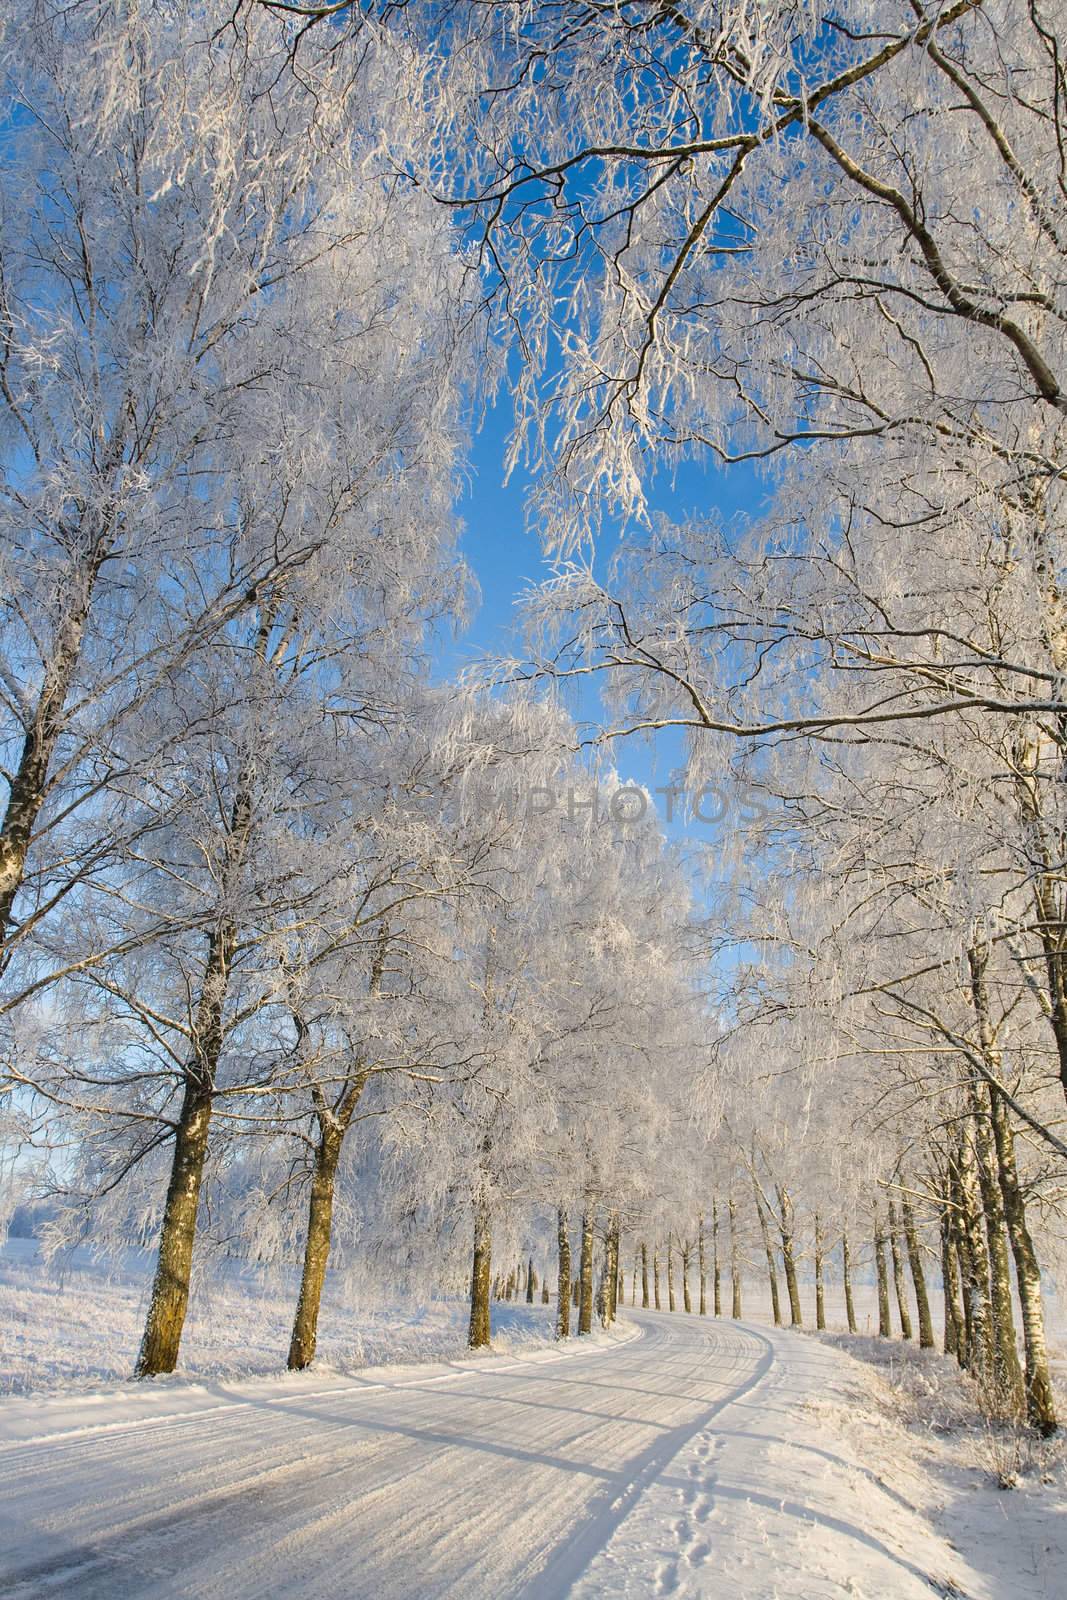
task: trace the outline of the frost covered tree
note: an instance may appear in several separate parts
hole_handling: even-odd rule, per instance
[[[1055,7],[968,0],[936,7],[909,0],[822,5],[711,3],[590,7],[578,1],[500,4],[353,4],[315,8],[270,4],[298,53],[323,30],[354,50],[383,27],[416,47],[413,89],[426,114],[417,178],[470,220],[501,329],[516,337],[525,358],[518,382],[521,439],[564,488],[550,536],[563,547],[603,509],[640,510],[650,476],[664,462],[707,452],[719,460],[780,457],[792,473],[807,459],[837,459],[875,439],[890,456],[950,440],[1008,479],[1030,449],[1032,490],[1056,489],[1054,445],[1067,406],[1060,327],[1063,308],[1062,31]]]
[[[0,273],[2,447],[3,701],[6,792],[0,829],[0,918],[8,963],[20,945],[48,943],[67,895],[109,894],[109,869],[120,846],[149,835],[162,819],[150,775],[159,759],[157,693],[198,648],[293,584],[361,507],[365,529],[400,457],[433,452],[447,482],[450,438],[439,384],[415,390],[410,360],[418,303],[436,310],[427,346],[446,358],[448,271],[438,218],[416,204],[397,218],[383,165],[368,164],[379,116],[359,90],[365,118],[351,128],[349,103],[334,99],[344,125],[309,124],[306,106],[278,81],[278,47],[264,35],[251,42],[237,74],[211,45],[211,15],[198,7],[40,5],[7,16],[2,48],[11,109],[5,124]],[[338,447],[346,422],[335,401],[375,373],[383,403],[366,451]],[[367,67],[383,105],[390,95],[388,66]],[[59,968],[93,955],[59,948]],[[379,269],[391,257],[397,276],[386,283]],[[324,371],[332,375],[333,399],[320,387]],[[380,366],[390,345],[391,383]]]
[[[321,106],[280,71],[286,57],[271,28],[251,39],[238,69],[214,44],[211,16],[198,7],[39,7],[9,23],[5,51],[15,90],[4,175],[5,630],[9,771],[0,907],[9,941],[10,1006],[41,985],[40,974],[87,973],[161,1053],[176,1102],[136,1110],[147,1128],[158,1115],[174,1142],[157,1285],[140,1370],[170,1370],[177,1355],[214,1092],[226,1039],[278,994],[276,931],[312,891],[298,853],[342,790],[345,741],[397,714],[427,618],[453,605],[462,587],[451,565],[451,479],[457,435],[459,277],[449,251],[447,219],[424,197],[395,183],[382,125],[403,136],[396,79],[385,56],[366,56],[361,75],[320,58]],[[33,976],[17,977],[17,946],[32,939]]]

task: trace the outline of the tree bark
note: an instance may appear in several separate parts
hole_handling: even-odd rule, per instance
[[[533,1259],[531,1255],[528,1259],[526,1277],[526,1303],[532,1305],[535,1298],[535,1276]]]
[[[312,1178],[302,1275],[287,1362],[289,1370],[303,1370],[314,1360],[317,1343],[317,1328],[321,1299],[330,1251],[335,1177],[341,1151],[343,1134],[340,1129],[332,1128],[321,1132],[316,1151]]]
[[[95,584],[109,547],[110,535],[101,532],[93,543],[92,550],[72,576],[70,608],[60,622],[49,659],[46,663],[36,703],[27,723],[17,764],[10,780],[8,798],[0,828],[0,949],[9,933],[14,902],[23,881],[33,833],[48,791],[48,777],[55,748],[63,728],[64,711],[81,654]],[[173,1371],[173,1364],[158,1371]]]
[[[974,1332],[972,1321],[972,1300],[969,1290],[971,1272],[967,1250],[966,1238],[961,1216],[953,1215],[953,1235],[956,1269],[960,1285],[961,1307],[961,1317],[958,1360],[961,1367],[970,1370],[975,1359],[973,1354]]]
[[[885,1239],[880,1213],[876,1207],[875,1216],[874,1245],[876,1267],[879,1321],[879,1336],[887,1338],[892,1337],[892,1327],[890,1317],[887,1264],[885,1250]]]
[[[332,1240],[332,1217],[336,1176],[344,1141],[369,1076],[367,1070],[351,1070],[334,1107],[329,1106],[321,1086],[313,1084],[312,1091],[319,1132],[312,1178],[301,1285],[291,1338],[288,1362],[289,1370],[302,1370],[313,1360],[317,1342],[317,1327],[322,1293]],[[377,995],[380,991],[388,935],[383,930],[371,974],[370,992]],[[303,1019],[294,1011],[294,1019],[301,1034],[305,1031]]]
[[[692,1307],[689,1282],[691,1258],[691,1246],[688,1239],[681,1241],[680,1248],[683,1298],[683,1307],[686,1314],[691,1314]]]
[[[704,1217],[702,1212],[698,1223],[698,1262],[699,1284],[699,1313],[702,1317],[707,1315],[707,1266]]]
[[[775,1326],[781,1326],[782,1322],[775,1256],[771,1240],[768,1221],[757,1185],[755,1191],[756,1205],[769,1278],[773,1320]]]
[[[564,1207],[560,1206],[557,1213],[558,1273],[556,1325],[556,1339],[564,1339],[570,1337],[571,1256],[567,1213]]]
[[[913,1332],[907,1298],[907,1290],[900,1247],[898,1219],[894,1202],[891,1198],[888,1203],[888,1234],[892,1263],[894,1290],[897,1303],[902,1337],[906,1340],[912,1340]]]
[[[1021,1414],[1025,1411],[1025,1387],[1016,1344],[1004,1201],[988,1105],[988,1093],[982,1094],[977,1073],[973,1071],[970,1094],[979,1187],[985,1219],[990,1277],[990,1298],[992,1317],[994,1373],[1002,1403],[1010,1412]],[[983,1060],[996,1077],[1000,1076],[1001,1058],[990,1010],[986,977],[988,945],[975,945],[968,952],[972,997]]]
[[[712,1234],[713,1250],[712,1255],[713,1277],[713,1312],[716,1317],[721,1317],[722,1313],[721,1280],[721,1268],[719,1246],[719,1221],[717,1205],[717,1200],[713,1199],[713,1225]]]
[[[842,1274],[847,1323],[849,1332],[855,1334],[858,1330],[852,1290],[851,1261],[851,1253],[847,1230],[842,1235]]]
[[[487,1348],[491,1342],[491,1308],[490,1295],[491,1269],[491,1211],[488,1199],[483,1190],[475,1199],[470,1314],[468,1345],[471,1349]]]
[[[642,1241],[640,1249],[641,1261],[642,1307],[648,1309],[650,1304],[647,1242]]]
[[[188,1077],[175,1133],[174,1152],[163,1218],[153,1290],[135,1371],[139,1379],[175,1371],[188,1302],[197,1216],[207,1150],[211,1107],[211,1085]]]
[[[619,1235],[619,1217],[617,1211],[611,1211],[609,1215],[605,1236],[602,1319],[604,1326],[609,1326],[615,1321],[617,1306]]]
[[[814,1262],[816,1305],[816,1329],[824,1332],[826,1327],[823,1259],[824,1261],[824,1243],[820,1215],[816,1213],[814,1219]]]
[[[996,1090],[989,1086],[992,1125],[1007,1227],[1014,1257],[1022,1317],[1025,1359],[1025,1401],[1028,1420],[1044,1437],[1053,1434],[1058,1427],[1045,1338],[1040,1268],[1026,1219],[1025,1203],[1019,1183],[1014,1151],[1014,1136],[1007,1107]]]
[[[593,1305],[593,1274],[594,1216],[587,1206],[582,1218],[579,1275],[580,1290],[579,1307],[579,1335],[589,1335],[592,1331]]]
[[[944,1354],[954,1356],[961,1367],[966,1366],[964,1321],[958,1294],[958,1276],[954,1229],[950,1201],[946,1198],[942,1201],[939,1223],[944,1311]]]
[[[1037,736],[1023,724],[1017,734],[1013,754],[1016,798],[1024,828],[1033,885],[1035,923],[1044,958],[1048,985],[1048,1020],[1056,1050],[1062,1092],[1067,1099],[1067,920],[1063,903],[1063,879],[1059,859],[1061,852],[1050,843],[1047,827],[1041,813],[1037,773],[1040,756]],[[1055,653],[1062,659],[1062,644]]]
[[[198,1210],[206,1159],[216,1076],[223,1043],[222,1015],[236,941],[236,926],[230,918],[223,918],[212,931],[194,1029],[194,1056],[186,1070],[183,1099],[175,1131],[172,1165],[161,1228],[158,1259],[147,1319],[135,1371],[139,1378],[173,1372],[176,1366],[187,1309]],[[235,818],[242,801],[240,794],[235,805]]]
[[[792,1200],[787,1191],[781,1186],[776,1186],[779,1209],[779,1222],[783,1263],[791,1314],[791,1326],[800,1327],[803,1322],[794,1251],[794,1210]]]
[[[1003,1198],[990,1124],[977,1098],[978,1088],[973,1085],[975,1100],[973,1107],[977,1166],[986,1230],[986,1241],[989,1261],[994,1373],[1002,1401],[1009,1411],[1022,1414],[1025,1402],[1023,1376],[1018,1357],[1012,1300],[1011,1275]]]
[[[658,1246],[654,1250],[653,1259],[654,1306],[657,1311],[661,1310],[660,1272]]]
[[[903,1228],[912,1280],[915,1293],[919,1328],[919,1348],[928,1349],[936,1348],[930,1307],[920,1248],[912,1209],[908,1198],[904,1196],[901,1202]]]
[[[967,1118],[961,1125],[957,1152],[956,1185],[961,1228],[959,1242],[964,1278],[964,1298],[968,1340],[968,1367],[988,1393],[993,1366],[994,1353],[988,1251],[983,1219],[974,1140],[973,1119]]]
[[[667,1241],[667,1270],[668,1308],[671,1313],[676,1312],[676,1306],[673,1269],[673,1234],[669,1231]]]
[[[731,1315],[733,1319],[740,1320],[743,1314],[742,1305],[742,1289],[740,1271],[740,1260],[736,1221],[736,1203],[732,1193],[728,1198],[728,1211],[730,1242],[731,1306]]]

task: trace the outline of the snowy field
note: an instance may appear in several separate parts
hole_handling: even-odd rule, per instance
[[[57,1277],[45,1271],[29,1244],[11,1240],[0,1261],[0,1372],[0,1592],[14,1600],[59,1595],[88,1600],[127,1596],[427,1600],[434,1596],[592,1600],[670,1595],[755,1600],[959,1596],[975,1600],[1060,1600],[1067,1591],[1067,1482],[1060,1452],[976,1426],[969,1396],[952,1364],[894,1343],[833,1333],[823,1340],[770,1330],[754,1285],[746,1324],[627,1310],[612,1337],[556,1348],[549,1308],[496,1307],[497,1351],[485,1358],[465,1354],[465,1306],[359,1309],[341,1287],[324,1308],[320,1361],[305,1375],[283,1374],[291,1300],[248,1273],[199,1289],[179,1376],[139,1385],[125,1383],[136,1348],[149,1262],[133,1256],[111,1273],[79,1256]]]
[[[0,1394],[52,1390],[58,1387],[85,1387],[132,1376],[155,1263],[154,1254],[131,1252],[120,1262],[99,1263],[83,1250],[46,1269],[32,1241],[10,1240],[0,1250]],[[235,1266],[196,1286],[182,1342],[180,1376],[201,1378],[274,1374],[284,1368],[297,1292],[297,1278],[281,1283]],[[450,1358],[466,1348],[468,1308],[453,1301],[407,1306],[370,1304],[341,1279],[329,1279],[324,1293],[316,1364],[345,1374],[387,1362],[418,1362]],[[553,1321],[548,1307],[494,1306],[495,1338],[501,1351],[553,1341]]]
[[[45,1266],[34,1241],[10,1238],[0,1248],[0,1395],[90,1386],[132,1377],[156,1258],[152,1252],[129,1252],[120,1260],[101,1261],[82,1249]],[[232,1262],[196,1283],[183,1338],[179,1376],[202,1378],[270,1375],[284,1368],[298,1284],[296,1274],[267,1276]],[[467,1306],[446,1299],[426,1305],[381,1304],[380,1292],[331,1274],[324,1293],[316,1364],[345,1374],[389,1362],[409,1363],[452,1358],[466,1349]],[[523,1304],[493,1304],[494,1342],[505,1353],[553,1341],[553,1312],[539,1303],[531,1308]],[[1053,1365],[1067,1380],[1067,1332],[1057,1302],[1049,1296],[1049,1337]],[[771,1325],[769,1293],[758,1277],[744,1285],[745,1321]],[[873,1286],[859,1283],[854,1291],[860,1335],[877,1330],[877,1310]],[[843,1298],[832,1282],[825,1297],[830,1330],[846,1330]],[[805,1321],[814,1325],[814,1303],[811,1285],[801,1286]],[[941,1301],[930,1285],[935,1326],[940,1327]],[[633,1282],[627,1274],[624,1293],[630,1298]],[[723,1304],[729,1305],[728,1286],[724,1285]]]

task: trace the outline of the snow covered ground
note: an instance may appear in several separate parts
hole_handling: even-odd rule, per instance
[[[46,1269],[32,1241],[10,1240],[0,1247],[0,1394],[48,1391],[131,1378],[144,1321],[155,1258],[151,1253],[130,1252],[119,1261],[101,1263],[82,1250]],[[265,1278],[234,1267],[196,1285],[182,1342],[181,1373],[190,1377],[269,1375],[284,1367],[297,1293],[296,1276]],[[450,1358],[466,1349],[467,1309],[455,1301],[383,1306],[337,1277],[327,1281],[320,1322],[318,1364],[346,1374],[386,1362],[409,1362]],[[498,1345],[507,1351],[553,1342],[553,1323],[547,1307],[494,1306]]]
[[[634,1312],[634,1336],[625,1341],[343,1378],[312,1373],[269,1381],[164,1384],[47,1399],[12,1396],[0,1407],[0,1582],[9,1600],[55,1595],[104,1600],[119,1596],[412,1600],[461,1595],[467,1600],[541,1600],[668,1595],[758,1600],[852,1596],[897,1600],[962,1594],[976,1600],[1062,1596],[1067,1579],[1067,1535],[1046,1515],[1025,1567],[1003,1568],[1023,1498],[971,1485],[971,1519],[991,1526],[957,1550],[930,1520],[943,1488],[911,1448],[907,1431],[880,1413],[872,1369],[812,1338],[677,1315]]]
[[[136,1346],[144,1262],[132,1261],[108,1281],[85,1260],[57,1284],[15,1243],[0,1272],[0,1368],[20,1391],[0,1399],[0,1593],[12,1600],[157,1596],[339,1600],[481,1600],[634,1600],[667,1595],[724,1600],[908,1599],[935,1594],[981,1600],[1060,1600],[1067,1591],[1067,1497],[1062,1459],[1033,1450],[1010,1462],[1022,1487],[1005,1493],[994,1482],[1014,1445],[976,1432],[952,1363],[878,1340],[819,1339],[744,1323],[627,1310],[614,1338],[555,1347],[547,1309],[495,1308],[505,1329],[498,1353],[481,1360],[462,1354],[463,1307],[358,1316],[341,1295],[326,1308],[323,1363],[305,1375],[281,1375],[287,1302],[245,1278],[202,1295],[182,1377],[135,1386],[120,1380]],[[6,1346],[14,1307],[22,1308],[15,1354]],[[393,1365],[359,1369],[371,1351]]]

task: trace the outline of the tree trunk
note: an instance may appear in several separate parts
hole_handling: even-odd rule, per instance
[[[987,1240],[984,1227],[971,1119],[966,1119],[961,1127],[957,1156],[956,1183],[961,1229],[959,1244],[964,1276],[965,1314],[968,1338],[968,1369],[980,1380],[987,1393],[993,1368],[993,1336]]]
[[[975,1117],[977,1158],[990,1266],[990,1287],[994,1349],[994,1370],[1004,1404],[1013,1413],[1022,1414],[1026,1402],[1022,1371],[1019,1363],[1013,1312],[1011,1275],[1003,1198],[990,1125],[983,1113],[976,1107]]]
[[[528,1260],[526,1276],[526,1303],[532,1305],[535,1298],[535,1276],[533,1259],[531,1255]]]
[[[216,1074],[223,1044],[222,1014],[236,941],[236,925],[227,917],[212,932],[194,1030],[196,1055],[186,1070],[185,1087],[175,1135],[171,1172],[161,1228],[158,1258],[151,1300],[136,1368],[138,1378],[173,1372],[176,1366],[188,1303],[198,1207],[206,1160]]]
[[[556,1339],[564,1339],[570,1337],[570,1320],[571,1258],[567,1212],[561,1205],[557,1212],[558,1272],[556,1325]]]
[[[692,1309],[689,1280],[691,1257],[691,1246],[688,1239],[681,1242],[680,1249],[682,1277],[683,1305],[684,1310],[687,1314],[691,1314]]]
[[[670,1312],[676,1312],[676,1306],[673,1269],[673,1234],[669,1231],[667,1242],[667,1268],[668,1308]]]
[[[885,1248],[885,1238],[882,1226],[880,1213],[876,1208],[875,1217],[874,1244],[876,1266],[879,1321],[879,1335],[886,1338],[892,1337],[889,1302],[888,1275]]]
[[[776,1187],[780,1216],[779,1220],[783,1263],[791,1314],[791,1326],[802,1327],[802,1313],[794,1254],[794,1210],[791,1198],[783,1186]]]
[[[300,1370],[309,1366],[315,1354],[321,1297],[331,1246],[333,1205],[336,1175],[344,1140],[368,1078],[366,1070],[351,1071],[331,1111],[320,1086],[313,1091],[319,1130],[311,1188],[302,1277],[288,1357],[289,1370]],[[379,993],[385,954],[385,938],[380,943],[371,977],[371,993]],[[294,1012],[299,1031],[303,1032],[303,1020]]]
[[[961,1367],[970,1370],[975,1359],[973,1352],[974,1340],[974,1330],[972,1322],[972,1298],[969,1291],[971,1273],[968,1255],[966,1238],[961,1217],[954,1215],[953,1222],[954,1255],[960,1285],[961,1305],[961,1328],[958,1360]]]
[[[653,1257],[654,1306],[657,1311],[661,1310],[660,1273],[659,1258],[658,1247],[655,1247]]]
[[[140,1378],[174,1371],[188,1304],[192,1256],[217,1071],[224,1039],[223,1016],[232,963],[237,945],[237,925],[230,915],[222,915],[212,927],[193,1030],[193,1056],[186,1069],[183,1102],[175,1134],[173,1161],[161,1230],[158,1261],[146,1325],[135,1371]],[[252,786],[254,766],[251,758],[244,759],[237,778],[226,839],[222,887],[224,900],[241,870],[252,836],[254,816]],[[256,647],[257,658],[264,660],[273,612],[261,620]]]
[[[858,1329],[853,1297],[851,1270],[851,1252],[847,1232],[842,1233],[842,1274],[847,1323],[849,1332],[853,1334],[857,1333]]]
[[[491,1265],[491,1209],[484,1190],[475,1199],[471,1291],[471,1301],[468,1345],[472,1350],[488,1347],[491,1341],[491,1306],[490,1299]]]
[[[906,1340],[912,1340],[913,1333],[909,1309],[907,1302],[907,1290],[900,1247],[898,1221],[894,1202],[891,1198],[888,1203],[888,1213],[889,1227],[888,1233],[893,1271],[894,1290],[897,1303],[902,1337]]]
[[[1007,1107],[996,1090],[989,1086],[992,1125],[1007,1227],[1015,1262],[1024,1336],[1026,1413],[1031,1425],[1047,1437],[1056,1431],[1057,1423],[1045,1338],[1040,1269],[1026,1219],[1025,1203],[1019,1184],[1014,1151],[1014,1136]]]
[[[594,1219],[592,1212],[587,1207],[582,1218],[579,1272],[580,1293],[579,1304],[579,1335],[591,1335],[593,1312],[593,1275]]]
[[[771,1241],[768,1219],[757,1186],[756,1191],[756,1205],[768,1272],[771,1298],[773,1321],[775,1326],[781,1326],[782,1322],[775,1256]]]
[[[641,1260],[642,1304],[643,1308],[648,1309],[650,1304],[647,1243],[643,1241],[640,1248]],[[658,1306],[658,1294],[657,1296],[657,1308]]]
[[[731,1194],[728,1198],[728,1213],[730,1240],[731,1314],[733,1319],[740,1320],[743,1314],[742,1305],[742,1291],[740,1271],[740,1260],[736,1224],[736,1204],[734,1198]]]
[[[903,1227],[910,1269],[916,1300],[919,1328],[919,1348],[930,1349],[935,1348],[931,1313],[920,1249],[911,1206],[907,1197],[903,1197],[901,1204]]]
[[[702,1317],[707,1315],[707,1266],[704,1219],[702,1212],[698,1224],[698,1262],[699,1284],[699,1313]]]
[[[342,1144],[340,1129],[326,1129],[320,1134],[312,1177],[302,1276],[287,1362],[289,1370],[302,1370],[311,1364],[316,1351],[318,1317],[330,1250],[335,1177]]]
[[[814,1261],[816,1304],[816,1328],[820,1331],[826,1331],[823,1259],[824,1243],[820,1215],[816,1213],[814,1219]]]
[[[946,1198],[942,1203],[940,1218],[941,1265],[944,1309],[944,1350],[946,1355],[954,1356],[961,1367],[966,1365],[964,1322],[958,1294],[958,1276],[954,1229],[950,1201]]]
[[[719,1246],[719,1223],[717,1205],[717,1200],[713,1200],[713,1228],[712,1232],[713,1250],[712,1254],[713,1282],[713,1312],[716,1317],[721,1317],[722,1313],[721,1284],[721,1272]]]
[[[1024,724],[1017,735],[1013,752],[1016,796],[1025,831],[1028,858],[1032,873],[1036,930],[1042,946],[1048,984],[1048,1020],[1056,1050],[1062,1091],[1067,1099],[1067,920],[1062,902],[1063,882],[1060,861],[1061,852],[1050,843],[1048,829],[1041,814],[1038,780],[1039,749],[1037,740]],[[980,947],[978,953],[984,970],[989,947]]]
[[[1004,1201],[991,1123],[987,1114],[988,1094],[981,1094],[977,1072],[972,1073],[971,1108],[974,1126],[977,1169],[985,1221],[990,1273],[990,1293],[993,1328],[994,1373],[1003,1403],[1009,1411],[1020,1415],[1025,1410],[1025,1387],[1016,1344]],[[990,1012],[986,976],[988,945],[977,945],[968,951],[972,999],[984,1062],[995,1077],[1000,1077],[1001,1057]]]
[[[95,583],[108,546],[103,537],[72,581],[77,600],[59,626],[50,657],[46,663],[36,703],[27,723],[18,761],[9,783],[8,799],[0,826],[0,948],[9,932],[14,901],[23,881],[32,836],[48,791],[48,776],[55,747],[63,727],[64,711],[81,653]],[[155,1369],[159,1371],[174,1370],[172,1365]]]
[[[200,1195],[207,1152],[212,1096],[210,1087],[190,1076],[187,1080],[175,1135],[174,1152],[161,1230],[158,1257],[151,1300],[136,1367],[136,1376],[142,1378],[175,1371],[188,1303],[191,1268]]]
[[[601,1317],[604,1327],[610,1326],[615,1321],[618,1277],[619,1221],[618,1212],[612,1211],[609,1215],[604,1242],[604,1265],[602,1285],[602,1298]]]

